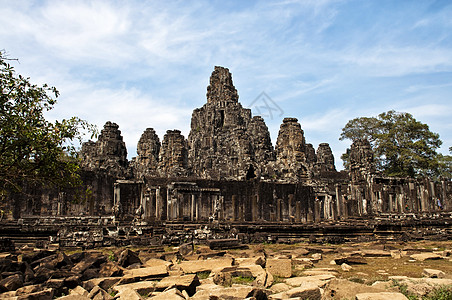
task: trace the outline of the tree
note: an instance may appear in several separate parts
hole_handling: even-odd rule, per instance
[[[56,99],[59,94],[56,88],[45,85],[39,86],[30,83],[29,79],[16,74],[4,52],[0,50],[0,87],[1,91],[0,104],[0,198],[4,198],[8,191],[21,192],[25,183],[30,186],[34,184],[57,187],[70,187],[80,184],[79,163],[75,143],[81,143],[85,131],[96,134],[96,127],[77,117],[51,122],[45,119],[44,113],[52,109],[56,103]]]
[[[360,139],[366,139],[370,142],[374,152],[377,170],[381,171],[388,176],[412,177],[421,176],[431,176],[438,175],[438,170],[439,164],[436,150],[442,144],[438,134],[430,131],[429,126],[418,121],[410,113],[400,112],[396,112],[392,110],[381,114],[376,117],[368,117],[356,118],[348,122],[342,130],[340,140],[349,139],[353,141]],[[342,157],[346,160],[348,156],[345,153]]]

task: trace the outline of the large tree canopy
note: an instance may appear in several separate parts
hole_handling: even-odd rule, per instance
[[[376,117],[366,117],[351,119],[342,130],[340,140],[349,139],[353,141],[360,139],[366,139],[370,142],[375,154],[376,168],[388,176],[414,177],[417,176],[431,176],[438,175],[438,170],[439,164],[436,150],[442,144],[438,134],[430,131],[429,126],[418,121],[410,113],[400,112],[396,112],[392,110],[381,114]],[[347,154],[342,157],[347,159]]]
[[[54,107],[58,93],[56,89],[47,85],[39,86],[31,84],[28,78],[16,74],[14,69],[10,64],[10,60],[5,57],[4,53],[0,51],[0,87],[1,91],[0,102],[0,196],[5,196],[7,191],[21,191],[24,184],[41,184],[57,186],[73,186],[80,183],[78,158],[74,142],[81,142],[84,130],[94,134],[96,131],[95,127],[76,117],[59,121],[51,122],[45,119],[44,113]]]

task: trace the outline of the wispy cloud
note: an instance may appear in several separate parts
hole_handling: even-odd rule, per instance
[[[195,2],[177,1],[3,1],[0,7],[0,47],[22,60],[16,70],[32,78],[33,82],[54,84],[61,92],[61,99],[51,117],[78,115],[101,126],[107,119],[118,123],[131,153],[145,127],[155,127],[161,138],[167,129],[180,128],[185,135],[189,132],[191,109],[203,105],[209,76],[215,64],[230,68],[244,107],[264,90],[290,116],[298,117],[310,142],[329,142],[335,153],[345,151],[343,142],[337,141],[341,129],[350,118],[366,115],[375,115],[393,108],[407,109],[416,116],[425,117],[425,122],[433,122],[445,142],[451,140],[447,112],[452,111],[450,100],[452,86],[441,74],[452,74],[452,22],[450,18],[452,6],[413,2],[375,2],[348,0]],[[274,142],[281,120],[266,120]]]

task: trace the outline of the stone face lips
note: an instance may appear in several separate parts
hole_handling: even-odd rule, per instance
[[[232,80],[232,76],[227,68],[216,66],[210,78],[210,84],[207,88],[207,103],[193,111],[191,121],[191,130],[187,139],[177,130],[168,130],[161,143],[154,130],[150,127],[144,131],[137,145],[137,156],[130,165],[133,172],[128,168],[127,151],[117,124],[107,121],[97,142],[88,142],[83,145],[81,155],[85,169],[105,169],[119,178],[129,176],[139,180],[147,176],[174,177],[183,177],[192,176],[200,178],[218,180],[246,180],[256,178],[289,182],[298,182],[307,180],[314,174],[323,171],[335,171],[333,154],[327,143],[320,144],[316,154],[312,145],[306,143],[301,125],[296,118],[285,118],[279,132],[275,150],[271,142],[269,131],[262,117],[258,116],[252,117],[250,109],[243,108],[238,101],[239,96]]]

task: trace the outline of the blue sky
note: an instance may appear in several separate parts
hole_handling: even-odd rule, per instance
[[[49,113],[49,118],[60,119],[76,115],[100,127],[109,120],[119,124],[131,157],[136,155],[136,144],[143,131],[149,127],[155,128],[161,140],[167,129],[180,129],[187,138],[190,127],[191,111],[206,102],[206,88],[215,64],[230,69],[243,106],[249,107],[262,92],[266,93],[284,113],[271,116],[261,110],[274,144],[283,117],[295,117],[299,119],[307,141],[317,147],[320,142],[329,142],[335,156],[337,168],[342,168],[340,156],[351,143],[338,140],[341,130],[350,118],[372,116],[392,109],[412,113],[417,120],[429,124],[432,131],[439,133],[443,143],[440,153],[448,154],[448,147],[452,146],[452,1],[360,1],[323,0],[289,1],[18,1],[0,0],[0,49],[5,49],[10,57],[19,58],[16,70],[36,83],[46,83],[57,87],[61,94],[55,109]]]

